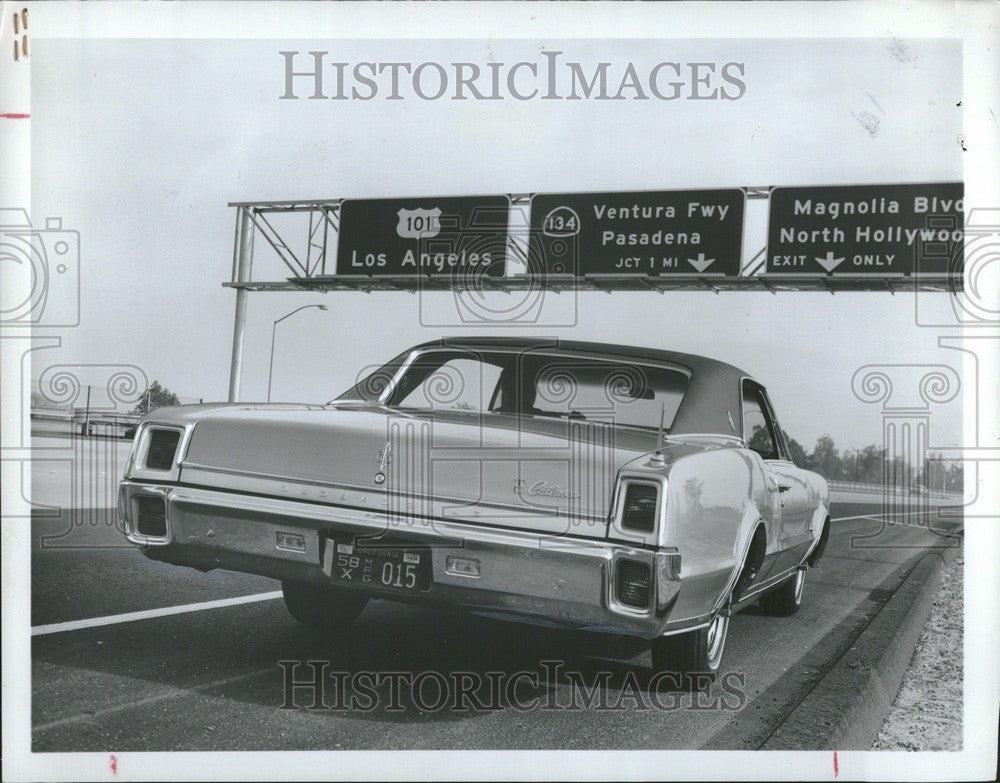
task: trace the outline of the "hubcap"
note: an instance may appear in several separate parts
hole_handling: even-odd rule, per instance
[[[796,575],[795,580],[794,598],[796,605],[801,603],[804,588],[805,576],[805,569],[799,569]]]
[[[710,669],[714,671],[719,667],[726,639],[729,621],[729,617],[721,614],[714,618],[708,629],[707,648],[708,646],[708,662]]]

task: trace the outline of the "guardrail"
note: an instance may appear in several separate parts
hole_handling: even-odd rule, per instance
[[[909,487],[893,487],[882,484],[873,484],[857,482],[828,480],[829,489],[834,492],[852,492],[866,494],[876,494],[897,493],[916,494],[932,498],[951,499],[962,499],[962,492],[949,492],[938,490],[929,490],[920,485],[913,485]]]
[[[134,436],[137,423],[141,417],[134,414],[121,414],[111,411],[98,411],[82,409],[60,410],[33,409],[30,414],[32,425],[32,431],[38,434],[68,434],[75,430],[82,436],[91,436],[121,438],[130,438]]]
[[[68,421],[82,421],[86,420],[95,421],[111,421],[136,423],[141,417],[137,414],[120,414],[111,412],[90,410],[89,414],[83,409],[70,411],[66,410],[36,410],[31,410],[30,419]]]

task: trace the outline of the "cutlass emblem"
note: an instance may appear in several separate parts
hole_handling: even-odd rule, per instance
[[[558,485],[553,484],[543,481],[538,481],[527,487],[525,479],[516,479],[514,483],[514,491],[520,495],[526,494],[530,496],[541,497],[550,497],[568,499],[575,499],[579,498],[579,494],[564,489]]]
[[[391,443],[387,442],[384,448],[379,452],[377,458],[379,468],[373,479],[376,484],[382,484],[386,481],[386,476],[385,472],[391,463]]]

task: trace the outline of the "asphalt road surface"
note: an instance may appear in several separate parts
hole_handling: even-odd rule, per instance
[[[670,681],[651,682],[648,653],[620,648],[603,636],[558,631],[434,609],[373,600],[348,632],[317,634],[298,626],[287,613],[272,580],[222,572],[203,573],[150,561],[120,540],[110,509],[87,509],[33,521],[32,590],[32,718],[34,751],[107,751],[335,749],[756,748],[762,745],[871,620],[922,556],[955,541],[929,528],[934,511],[884,519],[875,500],[834,503],[832,538],[821,566],[808,572],[803,609],[791,618],[772,618],[749,609],[733,617],[720,682],[698,696],[670,689]],[[289,668],[295,661],[318,661],[324,689],[286,689]],[[317,669],[304,665],[291,671],[297,680],[308,680]]]

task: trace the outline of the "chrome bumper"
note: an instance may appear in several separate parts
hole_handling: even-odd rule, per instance
[[[668,623],[670,611],[680,590],[680,554],[674,550],[650,550],[610,541],[572,538],[414,517],[387,518],[385,512],[338,507],[171,485],[162,485],[126,480],[120,486],[118,511],[128,540],[154,559],[204,570],[219,568],[290,580],[328,584],[333,537],[380,534],[416,542],[431,551],[432,573],[429,590],[415,595],[370,589],[372,597],[449,604],[492,615],[550,625],[649,638],[686,629],[684,624]],[[615,595],[615,568],[621,559],[643,562],[651,568],[650,603],[645,610],[620,604]],[[162,497],[166,511],[166,535],[153,537],[140,534],[135,527],[136,497]],[[478,563],[478,575],[454,572],[454,557]],[[278,546],[288,541],[287,533],[301,538],[301,550]]]

